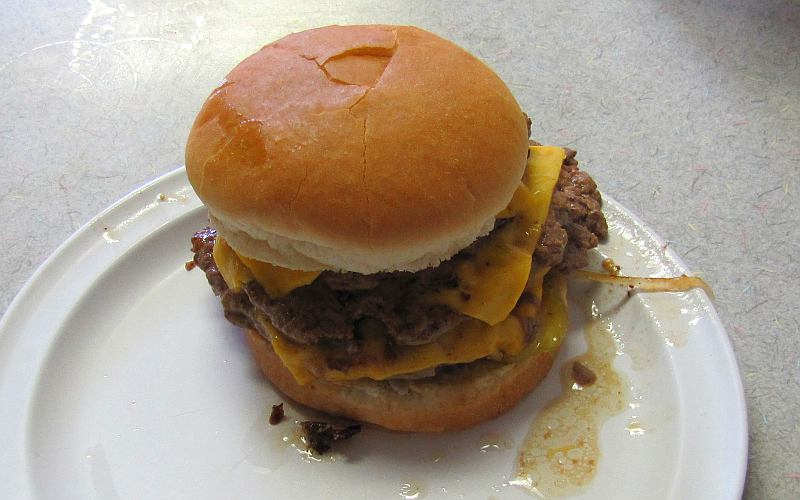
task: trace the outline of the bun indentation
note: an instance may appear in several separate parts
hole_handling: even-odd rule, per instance
[[[389,62],[391,56],[374,55],[366,54],[350,54],[341,57],[337,57],[330,59],[325,63],[322,66],[330,77],[336,81],[348,84],[363,86],[373,86],[380,78]]]

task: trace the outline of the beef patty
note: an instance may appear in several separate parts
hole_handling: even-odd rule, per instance
[[[325,271],[311,284],[299,287],[282,298],[271,298],[256,281],[248,282],[240,292],[231,290],[220,274],[212,255],[216,234],[215,229],[207,228],[196,233],[192,239],[194,262],[204,271],[215,294],[221,297],[226,319],[239,326],[256,329],[266,336],[262,324],[254,318],[264,314],[273,325],[287,337],[300,344],[335,343],[352,352],[358,348],[360,322],[368,318],[377,320],[384,325],[389,338],[397,345],[413,345],[429,342],[468,318],[445,305],[427,303],[421,298],[430,291],[458,286],[455,264],[473,253],[480,239],[437,267],[415,272],[388,272],[366,275],[356,273]],[[601,210],[601,198],[592,177],[578,169],[574,151],[566,150],[567,154],[562,166],[542,235],[533,256],[535,264],[549,266],[564,272],[586,266],[587,251],[608,235],[606,222]]]

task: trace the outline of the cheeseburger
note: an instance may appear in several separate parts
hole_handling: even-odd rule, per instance
[[[529,142],[530,122],[500,78],[482,62],[454,44],[416,27],[377,26],[332,26],[293,34],[268,45],[236,66],[205,102],[189,134],[185,164],[190,182],[208,209],[210,226],[193,237],[194,262],[203,270],[229,321],[245,329],[247,341],[262,372],[289,398],[325,412],[403,431],[440,431],[465,427],[502,415],[535,387],[548,373],[567,328],[564,275],[586,265],[586,252],[608,233],[594,181],[577,167],[574,151]]]

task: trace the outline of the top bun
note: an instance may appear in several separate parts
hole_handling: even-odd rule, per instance
[[[419,270],[447,259],[493,228],[494,216],[507,206],[523,175],[527,152],[527,124],[519,105],[501,79],[483,63],[454,44],[416,27],[378,26],[331,26],[293,34],[266,46],[239,64],[211,94],[194,122],[187,145],[186,166],[190,182],[208,208],[211,220],[237,253],[291,269],[316,270],[330,269],[366,273],[395,270]]]

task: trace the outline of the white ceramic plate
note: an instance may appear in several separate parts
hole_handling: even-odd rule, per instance
[[[114,205],[64,243],[36,273],[10,307],[0,325],[0,494],[4,498],[305,498],[422,498],[531,498],[531,493],[509,484],[521,444],[536,413],[560,393],[560,383],[554,375],[512,411],[501,418],[466,431],[434,435],[405,435],[369,428],[339,448],[333,459],[314,461],[282,439],[292,435],[292,422],[273,427],[266,424],[270,406],[283,400],[253,367],[240,332],[226,322],[201,270],[185,271],[184,264],[190,257],[190,235],[205,224],[205,213],[180,169],[157,180]],[[573,315],[570,334],[556,363],[561,364],[586,349],[581,333],[591,306],[613,325],[617,369],[630,382],[629,407],[607,421],[600,432],[601,456],[595,477],[579,498],[625,498],[732,499],[741,496],[746,462],[746,415],[740,377],[726,333],[704,292],[639,294],[625,301],[625,291],[601,286],[572,287]],[[593,257],[612,256],[627,274],[666,276],[686,272],[678,258],[641,222],[608,198],[605,205],[612,237]],[[307,411],[288,404],[287,416],[300,419]],[[505,446],[486,448],[488,436],[501,436]]]

